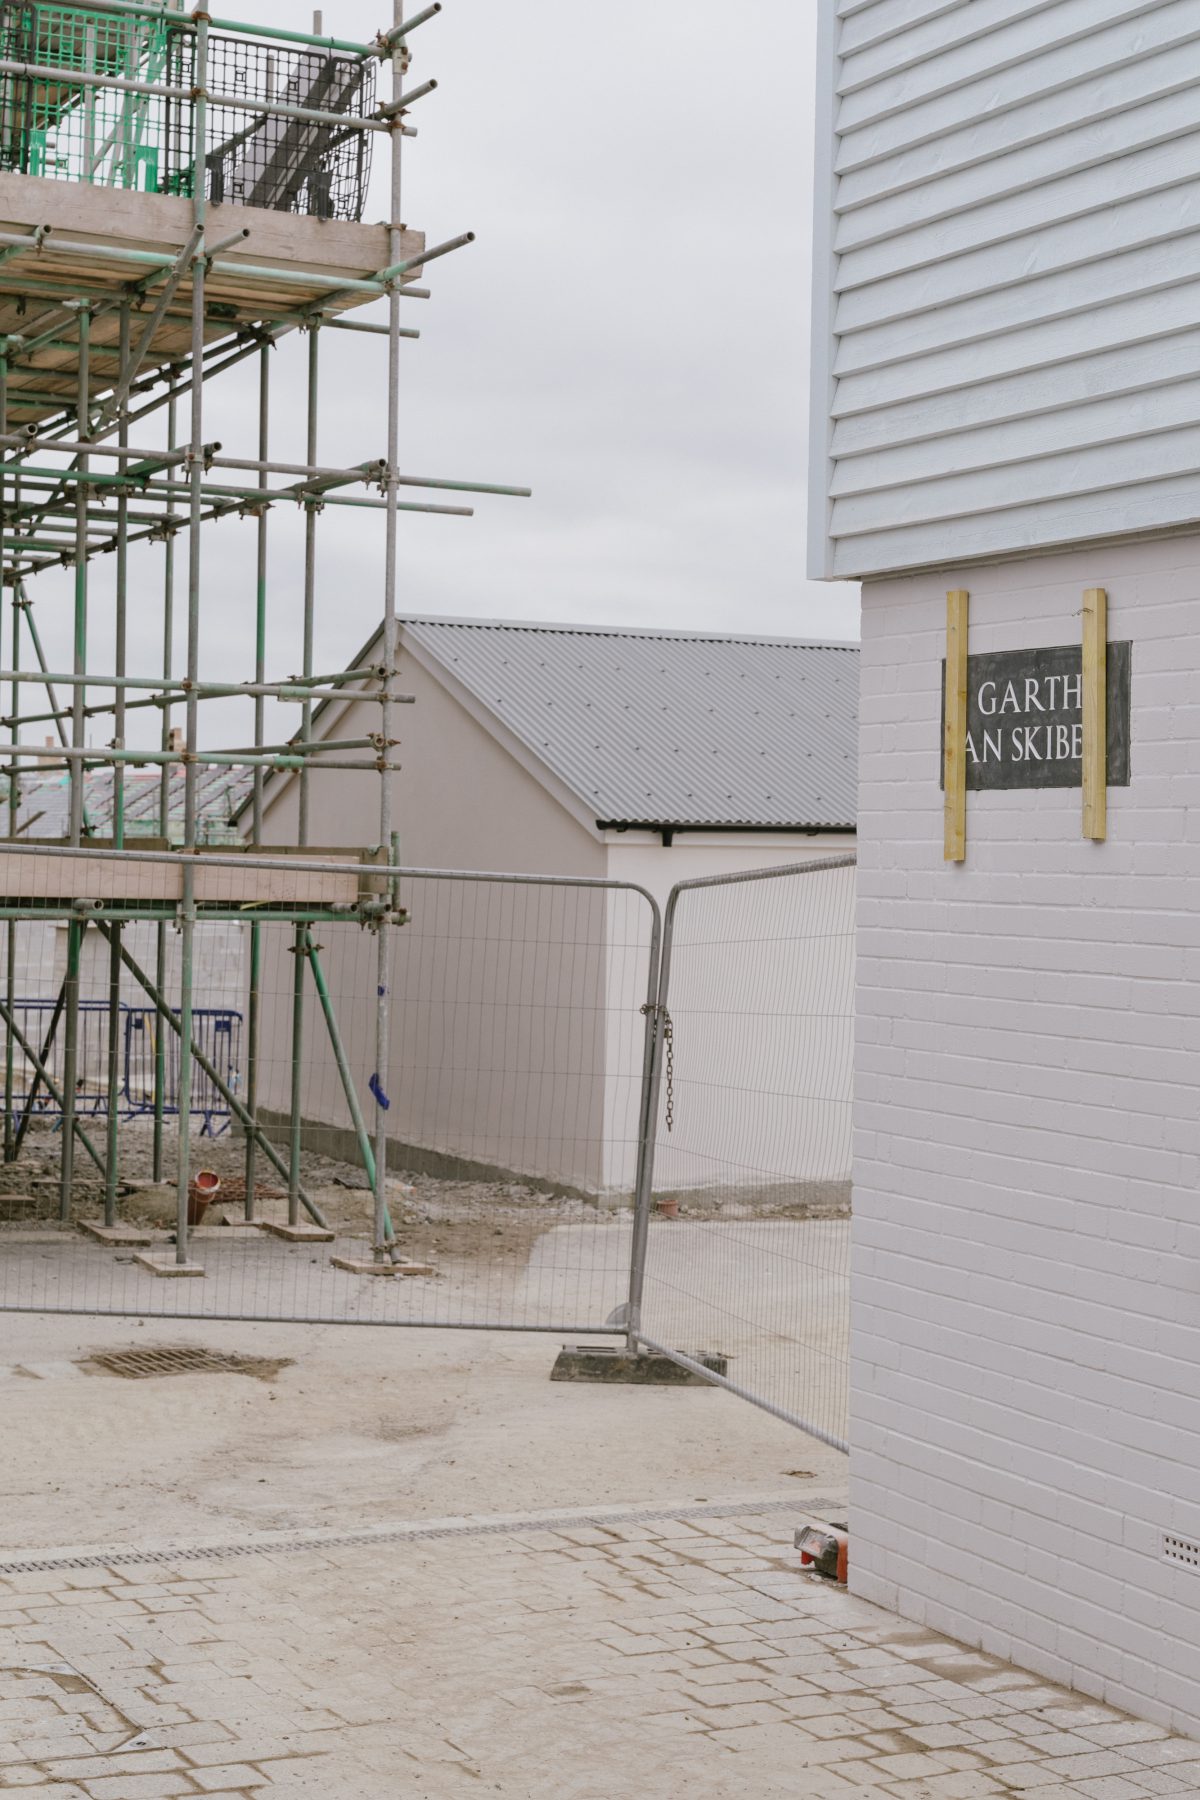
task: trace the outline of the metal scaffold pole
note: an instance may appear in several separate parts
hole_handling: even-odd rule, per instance
[[[13,1033],[10,1029],[6,1034],[4,1068],[4,1116],[3,1155],[5,1163],[12,1162],[14,1155],[14,1086],[15,1064]],[[6,958],[5,991],[8,1014],[12,1017],[15,994],[16,948],[16,924],[10,921],[6,928]],[[16,839],[19,831],[20,792],[18,767],[14,758],[10,770],[7,793],[9,838]],[[8,427],[8,344],[4,340],[0,345],[0,428],[6,436]],[[12,669],[20,670],[20,611],[15,580],[12,590]],[[12,686],[10,740],[14,746],[19,740],[19,683],[14,679]],[[6,522],[7,480],[0,474],[0,531]],[[0,549],[0,595],[3,591],[3,553]]]
[[[400,434],[400,297],[394,282],[388,294],[388,368],[384,612],[382,636],[383,676],[379,698],[381,747],[379,845],[385,852],[391,847],[393,827],[393,788],[387,748],[391,735],[391,700],[397,657],[398,518]],[[374,1255],[379,1261],[389,1254],[387,1193],[387,1127],[391,1018],[390,924],[386,907],[377,924],[377,992],[375,1070],[372,1088],[375,1100]],[[401,260],[403,174],[401,116],[393,116],[391,133],[389,266]],[[408,60],[403,38],[397,40],[391,53],[393,105],[400,99]],[[395,28],[404,24],[404,0],[393,0]]]
[[[247,1012],[247,1106],[252,1119],[257,1117],[261,1022],[262,928],[256,921],[250,925]],[[262,504],[256,512],[255,686],[261,688],[266,682],[268,548],[268,507]],[[270,369],[272,345],[264,342],[259,355],[259,403],[258,458],[265,462],[269,459]],[[249,1130],[245,1138],[245,1180],[244,1219],[252,1223],[256,1218],[257,1139]],[[262,842],[265,771],[260,763],[253,769],[250,842],[256,850]],[[259,752],[265,740],[265,695],[254,694],[254,745]]]
[[[62,1123],[59,1214],[61,1223],[69,1223],[73,1208],[75,1124],[78,1092],[78,1060],[80,969],[85,922],[74,916],[68,921],[64,1035]],[[88,486],[82,478],[75,487],[74,676],[83,677],[87,670],[88,630]],[[71,717],[71,746],[77,756],[70,762],[69,789],[69,839],[74,846],[81,843],[85,814],[85,770],[81,759],[86,740],[85,689],[78,680],[72,690]],[[81,439],[87,440],[90,428],[90,311],[85,303],[78,308],[79,369],[77,399],[77,428]],[[86,478],[90,464],[86,452],[76,459],[79,472]]]
[[[293,940],[290,1112],[288,1223],[293,1230],[300,1225],[299,1185],[303,1122],[303,1078],[306,929],[298,926]],[[302,677],[307,680],[312,675],[316,584],[316,540],[319,502],[310,498],[305,505],[304,591],[302,637]],[[320,344],[319,327],[315,322],[309,327],[307,372],[306,461],[310,468],[317,465]],[[306,848],[310,841],[310,779],[309,758],[303,758],[299,776],[297,844]],[[311,741],[312,703],[306,699],[301,710],[300,742],[306,745]]]
[[[153,1129],[152,1174],[156,1184],[164,1180],[164,1133],[167,1068],[167,1040],[161,1024],[155,1020],[153,1045]],[[175,567],[175,511],[173,500],[168,506],[164,531],[163,635],[162,676],[165,692],[171,682],[173,669]],[[164,842],[170,843],[170,764],[163,760],[159,788],[159,834]],[[167,990],[167,923],[160,919],[156,925],[156,951],[155,980],[160,993]],[[177,431],[177,399],[172,395],[168,409],[167,445],[169,454],[175,450]],[[163,756],[170,752],[171,729],[171,709],[163,705],[160,743]]]
[[[104,1222],[107,1229],[116,1226],[119,1153],[121,1025],[121,924],[114,924],[109,944],[108,1022],[106,1099],[107,1113],[106,1158],[104,1193]],[[114,670],[117,680],[123,682],[126,672],[127,642],[128,524],[129,495],[124,489],[117,497],[117,526]],[[119,761],[112,768],[112,839],[114,848],[122,849],[125,842],[125,764]],[[114,707],[114,735],[111,747],[119,752],[125,750],[126,688],[117,686]],[[129,302],[123,303],[120,315],[119,357],[123,375],[130,364],[131,314]],[[123,445],[128,441],[127,418],[123,407],[118,442]]]
[[[186,666],[188,689],[185,711],[184,806],[184,849],[190,856],[184,868],[180,923],[180,1028],[178,1088],[178,1161],[176,1195],[176,1265],[186,1267],[189,1260],[190,1134],[193,1076],[193,988],[196,912],[197,783],[198,707],[195,689],[199,679],[204,439],[204,382],[193,383],[190,412],[187,643]],[[195,368],[202,366],[205,339],[206,99],[209,18],[202,12],[196,17],[193,200],[196,238],[192,252],[192,359]]]

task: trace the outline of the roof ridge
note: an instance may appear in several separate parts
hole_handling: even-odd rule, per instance
[[[686,629],[562,621],[518,620],[430,614],[404,614],[398,616],[398,625],[458,628],[504,632],[526,632],[587,637],[595,636],[674,641],[757,644],[780,648],[859,652],[861,645],[853,640],[809,637],[800,638],[766,633],[743,632],[724,632],[714,629]]]

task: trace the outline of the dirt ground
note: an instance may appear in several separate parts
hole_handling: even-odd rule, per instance
[[[845,1483],[846,1459],[730,1395],[714,1389],[577,1386],[548,1380],[558,1342],[552,1336],[245,1323],[113,1320],[0,1314],[0,1392],[8,1430],[0,1488],[5,1518],[3,1547],[188,1539],[224,1532],[511,1512],[550,1507],[689,1502],[795,1489],[796,1495],[837,1493]],[[270,1382],[235,1374],[206,1374],[133,1381],[82,1372],[76,1365],[96,1348],[196,1343],[243,1354],[294,1359]]]
[[[460,1180],[400,1170],[389,1182],[389,1209],[403,1254],[411,1261],[437,1261],[441,1257],[511,1261],[527,1258],[546,1230],[609,1216],[611,1208],[570,1194],[554,1194],[516,1180]],[[752,1192],[695,1191],[676,1196],[680,1217],[829,1219],[849,1216],[849,1193],[844,1183],[770,1184]],[[60,1137],[50,1125],[36,1123],[29,1132],[18,1163],[0,1166],[0,1229],[53,1222],[58,1218]],[[141,1119],[121,1123],[119,1218],[168,1230],[175,1222],[175,1137],[169,1121],[164,1142],[163,1184],[151,1186],[153,1133],[149,1121]],[[302,1160],[303,1188],[338,1235],[373,1235],[372,1197],[361,1166],[305,1151]],[[227,1132],[218,1137],[192,1140],[192,1170],[211,1169],[222,1182],[207,1219],[211,1223],[241,1216],[245,1194],[245,1148],[240,1134]],[[72,1219],[99,1220],[104,1205],[100,1172],[81,1146],[77,1152]],[[260,1152],[256,1180],[258,1218],[286,1218],[286,1185]],[[103,1155],[105,1120],[100,1117],[86,1127]]]
[[[480,1182],[447,1180],[401,1172],[388,1183],[389,1209],[403,1256],[412,1262],[456,1260],[524,1263],[540,1237],[554,1226],[597,1218],[597,1207],[575,1197],[547,1195],[519,1182]],[[0,1230],[53,1223],[58,1219],[60,1138],[52,1129],[34,1126],[17,1164],[0,1166]],[[122,1185],[117,1208],[121,1220],[170,1231],[176,1221],[174,1131],[167,1131],[162,1185],[151,1185],[153,1132],[147,1121],[127,1121],[121,1128]],[[306,1152],[303,1158],[303,1188],[339,1236],[373,1237],[373,1200],[362,1169],[354,1165]],[[216,1172],[222,1184],[206,1218],[207,1225],[242,1217],[245,1197],[245,1149],[241,1137],[228,1133],[218,1138],[192,1141],[192,1168]],[[82,1151],[77,1153],[73,1221],[100,1220],[103,1209],[103,1188],[96,1167]],[[256,1183],[256,1216],[261,1219],[287,1219],[286,1186],[260,1153]],[[104,1121],[99,1119],[94,1137],[102,1151]]]

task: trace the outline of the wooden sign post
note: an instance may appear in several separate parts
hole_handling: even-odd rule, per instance
[[[1107,676],[1107,593],[1103,588],[1090,588],[1084,593],[1082,639],[1082,835],[1087,839],[1104,842],[1106,835],[1107,779],[1108,775]]]
[[[951,862],[965,861],[966,793],[966,756],[968,689],[968,628],[969,594],[967,590],[952,590],[947,593],[947,629],[943,751],[944,787],[944,860]]]

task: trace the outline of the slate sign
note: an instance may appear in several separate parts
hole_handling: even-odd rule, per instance
[[[1079,644],[1052,648],[1008,651],[968,656],[966,784],[968,790],[1082,787],[1082,652]],[[1107,749],[1109,786],[1125,786],[1130,780],[1130,699],[1131,645],[1126,641],[1107,645]],[[945,662],[942,666],[943,719],[945,702]]]

